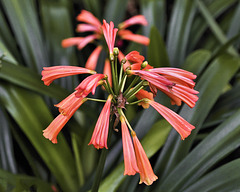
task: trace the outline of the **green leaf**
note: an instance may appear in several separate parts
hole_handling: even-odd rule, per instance
[[[239,110],[227,120],[223,123],[204,139],[179,165],[166,177],[161,185],[161,191],[186,191],[182,189],[194,183],[204,174],[212,167],[223,158],[237,148],[240,144],[240,139],[238,135],[240,134],[240,110]]]
[[[200,75],[200,74],[205,68],[209,61],[211,57],[211,52],[207,50],[201,49],[199,50],[197,50],[189,55],[186,59],[182,67],[186,70],[191,72],[195,74],[196,75]]]
[[[167,49],[169,56],[171,66],[180,66],[184,60],[186,54],[186,50],[189,39],[189,35],[192,24],[196,10],[195,1],[189,0],[183,0],[181,1],[175,1],[168,31],[167,42]]]
[[[0,69],[0,78],[4,80],[12,83],[25,88],[28,89],[32,90],[41,94],[47,95],[49,96],[60,100],[64,98],[68,95],[68,91],[58,86],[53,84],[49,86],[44,85],[43,81],[41,81],[41,76],[34,72],[28,68],[17,65],[15,65],[6,61],[2,61],[2,65]]]
[[[53,174],[56,178],[60,185],[64,191],[76,191],[77,187],[77,175],[75,167],[75,163],[69,147],[63,137],[59,135],[58,144],[53,144],[48,140],[44,138],[42,134],[42,130],[48,126],[52,119],[51,113],[50,112],[41,98],[33,93],[12,85],[4,85],[2,84],[0,88],[0,98],[1,102],[13,118],[21,128],[39,154]]]
[[[104,15],[104,19],[108,20],[106,21],[108,22],[113,21],[114,25],[116,26],[123,21],[128,1],[126,0],[108,0],[106,6],[105,5]]]
[[[17,172],[17,168],[14,156],[14,152],[13,147],[12,137],[9,124],[8,122],[8,118],[6,116],[5,110],[4,112],[1,106],[0,108],[0,123],[1,121],[0,130],[0,166],[5,170],[12,171],[10,172],[15,173]]]
[[[141,142],[144,149],[146,153],[149,158],[155,154],[163,145],[164,144],[169,132],[171,128],[170,124],[165,120],[160,120],[153,125],[151,129],[143,139]],[[99,192],[103,191],[103,192],[107,191],[109,192],[114,191],[118,188],[122,181],[126,178],[123,174],[124,170],[124,165],[125,164],[121,163],[106,177],[103,181],[100,187]]]
[[[202,40],[201,36],[202,37],[208,26],[207,22],[206,21],[202,16],[203,15],[199,14],[195,17],[190,34],[191,43],[189,43],[188,51],[189,50],[193,50],[196,46],[197,43]],[[239,0],[219,0],[217,1],[210,1],[207,5],[207,2],[205,1],[209,11],[212,16],[212,17],[216,18],[225,12],[230,7]]]
[[[84,8],[85,6],[86,10],[90,11],[92,13],[101,20],[101,11],[100,7],[101,7],[100,5],[100,1],[98,0],[83,0]]]
[[[234,15],[230,24],[229,31],[228,29],[227,37],[230,38],[238,34],[240,30],[240,24],[239,20],[240,16],[240,2],[239,2],[234,14]]]
[[[31,177],[24,175],[16,175],[0,169],[0,189],[2,189],[2,191],[31,191],[35,189],[35,191],[41,191],[48,192],[52,192],[52,188],[51,188],[50,184],[47,183],[39,179],[32,177]]]
[[[165,0],[141,0],[140,3],[141,6],[140,6],[142,14],[145,16],[148,22],[148,26],[146,27],[144,27],[144,34],[145,36],[149,36],[150,31],[153,25],[154,26],[158,29],[158,30],[163,37],[165,33],[166,23],[166,4]]]
[[[195,191],[193,192],[212,191],[238,191],[240,187],[240,182],[239,184],[240,177],[239,173],[240,169],[240,159],[237,159],[227,164],[208,174],[199,180],[191,186],[185,189],[184,188],[184,192],[190,192]]]
[[[47,53],[43,43],[43,38],[41,32],[36,9],[35,1],[23,1],[13,0],[11,1],[7,0],[3,0],[2,3],[7,16],[10,23],[18,44],[23,55],[25,61],[27,65],[31,68],[40,72],[44,65],[48,65]]]
[[[202,1],[198,0],[196,0],[197,5],[203,16],[206,20],[207,24],[208,23],[211,30],[215,35],[218,40],[223,44],[227,42],[227,39],[225,35],[209,11]],[[234,48],[232,47],[231,46],[228,50],[230,54],[232,54],[234,56],[238,56],[238,54]]]
[[[170,66],[168,57],[165,45],[163,40],[161,36],[156,27],[153,26],[151,29],[150,38],[150,43],[148,49],[148,60],[149,64],[153,66],[153,67],[157,67]]]
[[[198,82],[196,88],[199,92],[198,96],[199,99],[194,108],[191,109],[185,104],[180,112],[180,116],[181,116],[196,127],[188,138],[183,141],[181,141],[180,137],[177,132],[173,131],[171,132],[167,141],[165,144],[154,169],[157,170],[160,178],[165,178],[174,168],[188,153],[192,145],[196,135],[202,124],[206,118],[209,112],[221,94],[223,90],[233,76],[239,68],[240,62],[239,58],[234,58],[228,55],[222,55],[213,61],[201,77]]]

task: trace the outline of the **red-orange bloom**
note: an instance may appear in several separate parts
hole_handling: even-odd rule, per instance
[[[130,27],[130,26],[138,24],[146,26],[148,23],[144,15],[138,15],[134,16],[126,20],[118,25],[119,29],[124,29]]]
[[[112,80],[111,65],[109,59],[106,59],[105,61],[103,73],[104,74],[108,76],[108,80],[111,87],[112,87]]]
[[[124,171],[124,175],[135,175],[139,170],[137,164],[136,158],[133,145],[129,131],[124,118],[121,115],[120,119],[121,123],[122,135],[123,153],[124,159],[125,170]]]
[[[169,72],[168,75],[161,75],[152,70],[154,69],[149,69],[149,71],[135,70],[131,70],[130,73],[133,74],[138,75],[142,78],[146,80],[151,84],[151,88],[156,88],[160,90],[166,94],[171,98],[173,104],[181,105],[181,101],[185,102],[190,108],[194,107],[196,102],[199,98],[195,95],[200,93],[192,88],[194,85],[191,81],[193,80],[189,79],[187,81],[184,76],[177,74],[174,76],[171,72],[171,76]]]
[[[73,115],[76,111],[76,110],[86,101],[81,98],[82,99],[77,101],[79,102],[70,102],[74,100],[73,98],[68,100],[69,104],[70,111],[69,109],[66,116],[65,110],[62,114],[62,111],[51,123],[45,130],[42,131],[44,132],[43,135],[44,137],[52,141],[52,143],[57,143],[57,136],[61,130]],[[62,109],[60,110],[59,108],[60,112]]]
[[[86,22],[84,23],[92,24],[90,25],[97,27],[95,28],[99,28],[101,27],[101,23],[100,22],[92,13],[85,10],[82,10],[80,14],[78,15],[76,19],[78,20],[76,21]]]
[[[72,75],[83,74],[87,74],[87,73],[91,74],[95,74],[96,72],[85,68],[74,66],[53,66],[51,67],[44,67],[42,73],[42,80],[43,80],[45,85],[49,86],[54,80],[59,78],[68,76]]]
[[[115,26],[114,25],[112,21],[111,20],[110,25],[105,21],[107,20],[103,20],[103,23],[102,28],[105,39],[109,49],[110,54],[114,53],[113,52],[114,44],[115,44],[115,40],[118,29],[113,27]]]
[[[107,144],[108,133],[109,127],[109,120],[111,108],[111,101],[113,97],[111,96],[113,95],[109,95],[107,101],[104,106],[99,117],[95,127],[94,131],[92,135],[92,137],[88,145],[93,144],[95,148],[99,149],[99,148],[101,149],[105,147],[107,149],[108,149]]]
[[[145,58],[143,57],[145,56],[140,55],[138,51],[132,51],[126,55],[125,58],[133,64],[136,63],[141,63],[142,64]]]
[[[137,137],[135,132],[133,130],[131,133],[132,135],[135,152],[137,161],[137,164],[140,172],[140,180],[139,184],[143,183],[143,182],[147,185],[151,185],[152,183],[158,179],[158,178],[154,173],[148,158],[140,142]]]
[[[190,135],[191,132],[195,127],[189,123],[184,119],[173,111],[166,107],[152,100],[149,100],[148,103],[160,113],[175,129],[181,136],[182,141],[183,140]]]
[[[85,65],[86,68],[88,69],[95,70],[96,68],[97,62],[100,54],[102,50],[102,46],[97,46],[97,48],[95,48],[95,49],[89,57]]]
[[[103,74],[96,74],[89,76],[82,81],[75,89],[77,92],[75,94],[76,97],[86,97],[91,91],[94,96],[96,88],[99,84],[100,80],[104,78],[106,76]]]
[[[132,33],[130,30],[122,29],[124,30],[120,30],[118,33],[118,34],[120,37],[121,38],[125,40],[127,40],[135,42],[148,46],[150,41],[148,37],[141,35]]]
[[[150,100],[153,100],[153,93],[149,92],[145,90],[142,89],[135,95],[138,100],[140,100],[146,98]],[[144,108],[147,109],[145,108],[149,108],[149,103],[148,103],[144,101],[141,102],[137,104],[140,105]]]

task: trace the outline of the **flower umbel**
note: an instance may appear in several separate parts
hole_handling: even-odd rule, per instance
[[[146,25],[147,23],[143,16],[136,16],[118,25],[120,29],[114,28],[113,22],[108,23],[103,19],[103,26],[98,19],[87,11],[83,11],[78,15],[77,20],[85,23],[78,24],[77,31],[82,32],[94,32],[86,37],[68,39],[63,41],[63,46],[77,45],[80,50],[86,45],[94,40],[104,37],[108,46],[109,56],[105,61],[104,74],[94,72],[97,60],[104,46],[99,44],[87,61],[86,68],[69,66],[63,66],[47,67],[42,70],[42,79],[46,85],[50,85],[55,79],[71,75],[84,74],[91,74],[82,80],[73,93],[56,105],[60,113],[44,131],[43,136],[57,144],[57,135],[83,103],[87,101],[92,101],[105,102],[101,112],[96,123],[89,145],[93,145],[97,149],[103,149],[102,154],[112,146],[108,140],[112,134],[112,130],[118,130],[118,123],[121,122],[121,127],[123,150],[124,163],[125,167],[124,171],[124,175],[131,175],[140,174],[140,184],[143,183],[150,185],[158,179],[153,170],[149,160],[129,121],[123,111],[127,109],[127,106],[136,104],[140,105],[144,108],[149,108],[150,105],[160,113],[173,127],[180,135],[182,140],[189,136],[195,127],[189,123],[172,110],[154,101],[157,91],[161,91],[167,95],[170,99],[172,104],[181,105],[183,100],[190,108],[194,107],[198,99],[198,91],[194,90],[195,83],[193,80],[197,77],[192,73],[181,69],[169,68],[153,68],[138,51],[133,51],[125,56],[117,47],[114,47],[117,31],[120,38],[125,39],[133,40],[146,45],[149,43],[149,38],[137,35],[125,29],[134,24]],[[106,100],[98,99],[98,94],[95,95],[97,85],[101,85],[108,96]],[[106,156],[102,156],[101,161],[98,176],[102,173]],[[99,183],[94,186],[94,191],[97,191]],[[120,65],[117,63],[120,57]],[[90,93],[95,97],[91,97]]]

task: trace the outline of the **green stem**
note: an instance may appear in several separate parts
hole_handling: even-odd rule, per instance
[[[128,103],[128,105],[132,105],[137,104],[141,102],[145,101],[145,99],[143,99],[130,103]]]
[[[146,81],[144,80],[143,80],[137,84],[133,89],[128,92],[125,96],[127,98],[131,97],[132,95],[137,93],[140,89],[141,88],[142,90],[141,86],[142,87],[144,82]]]
[[[111,60],[111,64],[112,74],[113,85],[113,89],[115,93],[114,95],[118,94],[117,93],[117,88],[116,90],[117,86],[117,81],[115,71],[115,64],[114,60]]]
[[[124,76],[121,80],[120,85],[119,83],[119,88],[118,93],[121,93],[122,93],[126,82],[127,76],[125,73]],[[119,92],[119,91],[120,91],[121,92]]]
[[[98,191],[100,184],[104,168],[105,163],[108,150],[105,148],[103,149],[102,149],[100,157],[98,166],[96,172],[95,180],[94,181],[91,192],[98,192]],[[112,119],[109,127],[109,128],[108,142],[107,142],[109,146],[111,138],[112,134],[113,126],[113,121]]]
[[[109,92],[109,93],[113,95],[113,99],[114,103],[116,103],[115,96],[115,95],[112,89],[108,80],[108,78],[106,78],[106,84],[107,82],[106,87]]]
[[[91,98],[86,98],[87,100],[99,102],[106,102],[106,100],[97,99]]]
[[[141,77],[136,76],[132,82],[127,89],[123,94],[125,97],[126,95],[129,91],[135,84],[140,78]]]

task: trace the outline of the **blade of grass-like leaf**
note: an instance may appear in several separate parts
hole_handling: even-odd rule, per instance
[[[144,27],[144,34],[145,36],[149,36],[150,30],[152,26],[155,26],[163,37],[165,33],[166,19],[166,12],[165,14],[166,8],[166,1],[164,0],[141,0],[140,3],[141,12],[146,18],[148,22],[148,27]]]
[[[6,84],[7,85],[2,84],[0,88],[0,99],[2,103],[7,110],[13,118],[21,128],[44,161],[53,174],[64,191],[76,191],[78,186],[76,178],[77,178],[77,173],[75,167],[75,163],[69,147],[66,142],[64,138],[60,135],[58,140],[58,144],[54,145],[48,140],[44,138],[42,134],[42,130],[48,126],[52,119],[51,114],[46,105],[40,97],[31,92],[25,90],[18,87]]]
[[[11,171],[12,173],[16,173],[17,171],[17,169],[14,155],[13,146],[12,137],[9,124],[7,120],[6,115],[1,106],[0,109],[0,123],[1,121],[0,130],[0,154],[1,168],[3,168],[5,170]]]
[[[208,117],[208,118],[204,124],[204,127],[206,127],[214,125],[216,123],[222,122],[223,121],[230,116],[238,109],[240,108],[240,94],[239,89],[240,91],[240,87],[239,85],[234,87],[233,88],[221,96],[218,101],[215,105],[211,112],[211,113]]]
[[[50,184],[47,183],[43,181],[33,177],[22,175],[16,175],[0,169],[0,181],[1,185],[0,186],[3,191],[10,191],[11,188],[11,191],[31,191],[35,189],[37,191],[52,192],[52,188],[51,188]]]
[[[98,18],[101,20],[102,19],[101,16],[101,10],[100,1],[98,0],[83,0],[84,8],[85,6],[86,10],[90,11],[92,13]]]
[[[37,74],[31,70],[25,67],[15,65],[6,61],[2,61],[2,65],[0,68],[0,79],[2,79],[22,87],[32,90],[41,94],[47,95],[49,96],[60,100],[64,98],[68,95],[68,91],[67,91],[59,86],[53,84],[48,87],[49,86],[44,85],[42,81],[41,80],[41,76]]]
[[[195,48],[197,43],[200,41],[203,34],[206,30],[208,26],[207,23],[200,13],[195,17],[190,34],[191,43],[189,43],[188,48],[188,52],[190,52]],[[205,2],[212,17],[216,18],[220,15],[224,13],[230,7],[239,0],[219,0],[217,1],[212,1],[209,3],[205,1]]]
[[[143,147],[144,148],[146,153],[149,158],[155,154],[163,145],[166,139],[171,128],[170,124],[165,120],[160,120],[153,125],[151,129],[143,139],[141,142]],[[103,192],[107,191],[109,192],[116,191],[119,186],[124,179],[125,178],[123,174],[124,170],[124,166],[122,162],[104,179],[99,189],[100,192],[102,191]]]
[[[13,32],[16,37],[17,41],[23,55],[25,61],[27,65],[35,70],[41,71],[43,66],[44,65],[48,66],[48,59],[47,55],[46,50],[43,44],[43,40],[38,19],[36,8],[35,1],[25,1],[11,0],[13,1],[6,0],[2,0],[3,6],[12,28]]]
[[[211,30],[215,35],[218,40],[223,44],[227,42],[227,39],[225,35],[215,20],[212,16],[210,12],[209,12],[207,8],[202,1],[198,0],[196,0],[197,5],[203,16],[206,20],[207,24],[208,23]],[[238,54],[234,48],[233,47],[229,47],[228,52],[234,56],[238,56]]]
[[[126,0],[113,0],[115,1],[109,0],[106,5],[105,8],[104,13],[104,20],[105,18],[108,22],[113,21],[114,25],[116,26],[121,22],[123,21],[128,1]]]
[[[182,67],[186,70],[191,72],[198,76],[205,68],[209,61],[211,57],[211,52],[207,50],[201,49],[199,50],[197,50],[189,55],[186,59]]]
[[[189,137],[182,142],[177,132],[173,131],[171,132],[167,141],[165,144],[154,169],[158,172],[160,178],[165,178],[174,168],[187,154],[194,140],[197,133],[212,107],[217,100],[221,94],[223,90],[229,81],[231,79],[238,69],[240,64],[240,60],[231,56],[227,55],[222,55],[212,62],[205,72],[203,74],[197,84],[196,88],[199,92],[199,99],[194,108],[192,110],[185,104],[180,112],[180,116],[181,116],[196,127]]]
[[[13,56],[6,47],[1,41],[1,37],[0,40],[0,59],[1,57],[0,62],[0,69],[1,67],[2,60],[6,60],[14,64],[17,64],[17,62]]]
[[[239,20],[240,16],[240,2],[239,2],[234,14],[234,17],[233,17],[231,22],[230,25],[227,35],[228,38],[230,38],[234,36],[238,33],[239,33],[240,29],[240,24]]]
[[[240,136],[239,138],[240,130],[240,110],[239,110],[227,120],[223,123],[204,139],[175,169],[166,177],[158,190],[166,191],[170,192],[175,191],[186,191],[182,189],[186,187],[193,184],[205,173],[218,162],[228,154],[240,146]]]
[[[0,49],[2,48],[2,44],[4,44],[6,46],[5,50],[10,50],[11,54],[13,54],[15,58],[17,58],[19,62],[20,60],[21,62],[19,52],[17,49],[17,46],[10,31],[9,26],[8,26],[6,21],[4,17],[3,16],[2,12],[0,12],[0,24],[1,28],[0,33]]]
[[[173,10],[168,31],[167,42],[167,49],[171,66],[180,66],[184,60],[184,56],[185,58],[187,44],[189,40],[189,35],[192,24],[196,10],[196,8],[195,1],[189,0],[183,0],[181,1],[175,1]]]
[[[150,43],[148,49],[148,56],[147,56],[149,64],[154,67],[162,67],[166,66],[168,67],[170,66],[168,56],[164,42],[157,28],[153,26],[151,29],[150,38]]]
[[[184,188],[184,192],[190,192],[195,191],[193,192],[212,191],[239,191],[240,187],[240,181],[239,183],[240,177],[240,173],[239,175],[240,167],[240,160],[238,159],[227,164],[208,174],[195,183],[191,186],[185,189]]]

